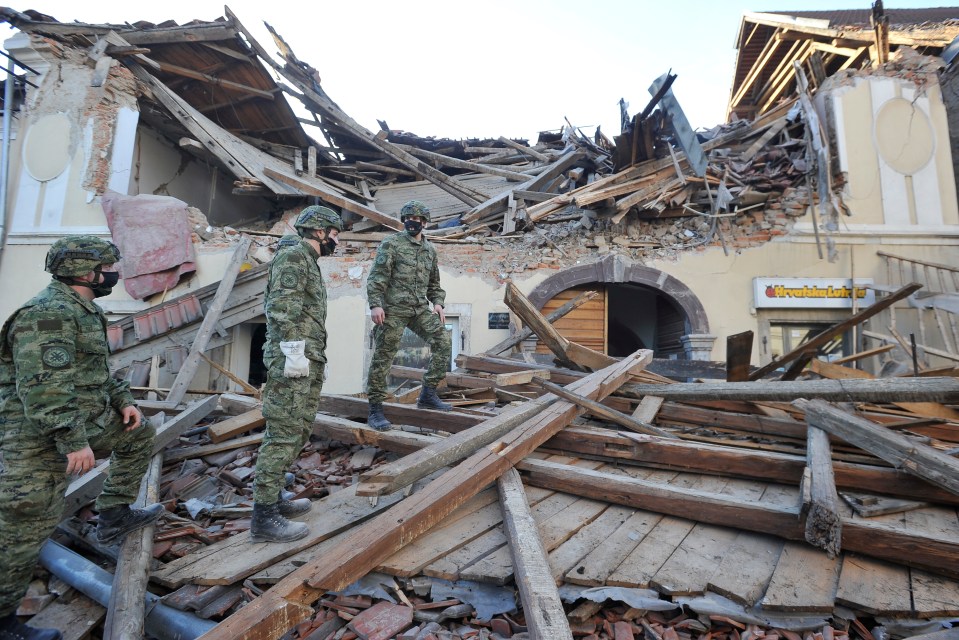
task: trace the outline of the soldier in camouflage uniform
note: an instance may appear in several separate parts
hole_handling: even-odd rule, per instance
[[[144,509],[131,509],[152,453],[154,430],[144,423],[126,384],[110,377],[105,316],[92,299],[109,294],[119,277],[112,267],[121,257],[113,243],[90,236],[67,236],[53,243],[46,257],[46,270],[54,275],[52,283],[8,318],[0,333],[0,428],[4,465],[0,480],[0,638],[60,638],[59,631],[21,626],[14,613],[30,582],[42,545],[62,517],[68,474],[84,474],[95,466],[94,450],[111,452],[109,472],[95,505],[99,512],[97,536],[105,544],[156,520],[164,508],[157,503]]]
[[[436,387],[447,371],[451,355],[451,338],[445,327],[445,291],[441,288],[436,249],[422,235],[423,226],[430,221],[430,211],[424,203],[415,200],[406,203],[399,214],[405,230],[385,238],[380,245],[367,282],[368,302],[374,324],[374,350],[368,374],[367,393],[369,404],[368,425],[383,432],[391,427],[383,412],[383,402],[386,397],[386,382],[390,367],[397,352],[404,330],[408,327],[431,346],[430,364],[424,377],[422,390],[417,403],[417,407],[446,411],[451,410],[452,406],[441,401],[436,393]]]
[[[308,206],[300,213],[294,224],[299,236],[284,236],[270,267],[264,302],[267,325],[267,336],[264,352],[267,379],[263,394],[263,414],[266,419],[266,429],[256,462],[251,540],[255,542],[285,542],[300,539],[308,534],[307,524],[287,519],[308,512],[312,505],[309,499],[285,500],[281,493],[285,480],[285,473],[312,433],[324,377],[325,364],[327,296],[317,258],[334,253],[342,223],[338,215],[326,206]]]

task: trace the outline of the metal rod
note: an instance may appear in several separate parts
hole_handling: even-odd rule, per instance
[[[915,333],[910,333],[910,337],[912,354],[914,376],[918,376],[918,364],[917,349],[915,337]]]
[[[8,194],[9,161],[11,130],[11,115],[13,107],[13,88],[14,84],[13,63],[7,66],[7,75],[4,85],[4,99],[2,119],[2,149],[0,149],[0,256],[2,256],[2,249],[5,244],[8,214],[8,208],[7,204]]]

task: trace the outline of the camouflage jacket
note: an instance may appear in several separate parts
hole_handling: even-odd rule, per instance
[[[317,261],[319,254],[303,239],[298,244],[280,249],[271,262],[264,300],[264,307],[267,320],[267,339],[264,349],[264,357],[268,359],[282,356],[278,343],[285,341],[306,341],[305,354],[309,359],[325,363],[327,294]]]
[[[429,303],[445,305],[445,292],[440,285],[437,252],[431,243],[424,238],[420,242],[404,231],[389,236],[381,242],[367,281],[368,304],[370,308],[379,307],[403,307],[412,309],[425,306]]]
[[[135,404],[128,385],[111,377],[108,366],[109,350],[106,333],[106,318],[98,306],[82,297],[67,285],[55,280],[11,316],[0,332],[0,415],[23,416],[37,428],[40,434],[51,437],[58,451],[63,454],[80,450],[88,445],[85,424],[92,423],[104,425],[110,408],[117,410]]]

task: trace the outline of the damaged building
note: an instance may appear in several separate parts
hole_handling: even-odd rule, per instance
[[[68,24],[34,11],[0,10],[18,33],[4,43],[16,75],[5,83],[0,316],[5,317],[47,283],[40,266],[53,240],[77,232],[113,237],[123,253],[124,290],[98,301],[110,317],[111,367],[132,386],[158,425],[158,458],[152,484],[169,511],[151,542],[149,593],[129,591],[162,604],[139,616],[152,638],[182,624],[185,637],[224,638],[612,638],[624,640],[901,638],[950,628],[959,614],[959,409],[955,378],[959,356],[959,208],[957,202],[959,94],[955,86],[959,7],[894,11],[877,2],[870,9],[743,14],[725,124],[693,132],[671,88],[677,76],[650,77],[649,102],[634,111],[621,102],[621,132],[612,138],[568,124],[532,139],[436,139],[354,121],[323,88],[319,71],[271,28],[278,55],[270,55],[232,12],[211,23]],[[264,280],[277,243],[305,204],[333,206],[346,221],[338,255],[319,259],[329,297],[329,374],[313,440],[296,464],[295,492],[318,501],[309,537],[296,544],[251,547],[247,538],[251,474],[260,438]],[[410,334],[393,366],[389,418],[404,427],[381,435],[365,427],[364,386],[373,346],[365,283],[379,242],[399,227],[398,209],[414,198],[429,205],[454,348],[443,392],[456,408],[448,415],[414,408],[424,361],[422,344]],[[74,482],[61,538],[89,551],[93,476]],[[35,594],[23,615],[52,616],[52,592]],[[66,548],[47,545],[43,565],[82,563]],[[117,553],[110,611],[127,588]],[[106,602],[83,610],[110,635]]]

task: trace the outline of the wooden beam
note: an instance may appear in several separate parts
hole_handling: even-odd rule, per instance
[[[805,411],[807,424],[816,426],[841,439],[865,450],[898,468],[903,469],[951,492],[959,494],[959,460],[936,449],[842,410],[821,400],[796,400],[793,404]]]
[[[247,436],[240,438],[236,438],[217,444],[204,445],[178,448],[165,452],[165,462],[169,463],[191,458],[200,458],[204,456],[254,445],[259,445],[262,441],[264,434],[260,433]]]
[[[810,426],[808,432],[806,467],[804,471],[800,494],[802,498],[800,513],[804,523],[805,540],[810,544],[825,551],[830,558],[834,558],[841,550],[842,521],[839,511],[839,501],[833,473],[831,449],[828,434],[819,428]]]
[[[455,434],[423,450],[377,468],[361,475],[357,491],[359,495],[384,495],[404,487],[436,470],[459,461],[507,434],[520,425],[550,408],[558,400],[555,395],[547,394],[521,405],[515,406],[473,427]],[[569,388],[574,391],[592,388],[583,378],[570,384]]]
[[[539,531],[530,509],[520,475],[515,469],[510,468],[496,481],[503,515],[503,524],[513,560],[514,580],[519,593],[529,637],[554,640],[573,640],[573,635],[558,590],[550,569],[546,550],[540,537]]]
[[[504,144],[519,151],[525,155],[532,157],[542,162],[547,163],[551,161],[550,157],[527,146],[521,144],[503,136],[501,136],[497,139]]]
[[[891,398],[890,403],[912,413],[922,416],[955,422],[959,422],[959,411],[951,407],[946,406],[938,402],[898,402]],[[825,378],[836,380],[861,379],[875,379],[875,376],[865,371],[835,364],[816,359],[810,362],[810,370],[815,373]]]
[[[252,240],[245,236],[237,245],[220,281],[215,295],[209,306],[205,311],[203,320],[192,345],[189,354],[180,369],[165,399],[172,406],[178,405],[186,394],[199,366],[200,362],[219,320],[247,254]]]
[[[519,182],[525,182],[530,179],[529,175],[480,164],[451,157],[421,149],[410,145],[395,144],[396,147],[416,156],[436,163],[441,166],[447,166],[464,169],[477,173],[483,173]]]
[[[749,376],[749,367],[751,358],[754,334],[751,330],[737,334],[728,336],[726,348],[727,356],[726,360],[727,382],[736,382],[747,381]]]
[[[103,640],[124,640],[128,638],[144,638],[145,601],[151,565],[155,522],[127,535],[122,542],[112,584],[103,635]],[[163,462],[162,452],[153,456],[147,472],[142,481],[137,504],[147,505],[159,502],[159,488]]]
[[[295,188],[309,195],[316,196],[329,203],[395,230],[400,230],[404,227],[399,220],[360,203],[354,201],[337,194],[316,179],[309,179],[303,176],[294,176],[292,172],[288,173],[274,170],[270,168],[265,168],[266,175]]]
[[[721,476],[746,478],[795,486],[800,485],[806,460],[798,455],[681,440],[669,440],[627,432],[619,432],[591,427],[568,427],[544,444],[544,448],[567,455],[590,456],[623,461],[638,465],[680,471],[694,471]],[[880,466],[838,461],[833,461],[836,486],[841,490],[888,495],[904,499],[936,502],[940,504],[959,505],[959,497],[904,471]]]
[[[481,449],[461,464],[429,483],[426,487],[385,512],[360,526],[322,555],[295,570],[258,598],[229,617],[203,636],[201,640],[274,640],[296,625],[314,614],[311,604],[325,592],[341,590],[380,564],[388,557],[442,520],[571,421],[580,412],[576,406],[560,400],[491,447]],[[651,358],[651,351],[639,351],[608,368],[588,376],[588,387],[581,390],[584,394],[608,395],[636,369],[643,367]]]
[[[749,380],[758,380],[775,370],[800,357],[806,350],[820,347],[837,335],[841,334],[850,328],[858,325],[867,319],[877,314],[920,289],[923,285],[916,283],[911,283],[850,317],[828,328],[796,348],[755,371],[749,376]]]
[[[514,188],[508,189],[490,198],[479,204],[462,216],[462,222],[467,223],[473,223],[500,210],[500,207],[504,206],[509,194],[515,190],[530,191],[540,191],[544,186],[578,161],[583,154],[581,150],[575,149],[564,154],[536,176]],[[534,221],[538,219],[531,214],[529,219]]]
[[[896,345],[892,344],[887,344],[876,348],[870,349],[839,358],[831,361],[830,364],[835,365],[843,365],[849,362],[854,362],[890,351],[895,349]]]
[[[767,382],[728,382],[678,383],[667,385],[645,384],[629,384],[617,394],[632,397],[640,397],[649,394],[677,401],[730,400],[747,401],[791,401],[797,398],[815,398],[833,401],[873,402],[924,401],[954,402],[959,401],[959,380],[949,377],[932,377],[928,378],[893,378],[830,380],[814,380]]]
[[[388,420],[393,423],[451,432],[458,432],[473,426],[483,421],[483,417],[454,411],[446,412],[422,409],[399,403],[387,402],[384,405],[384,412]],[[331,394],[323,394],[320,399],[318,411],[350,418],[366,419],[369,412],[367,399]]]
[[[804,532],[797,508],[743,500],[727,495],[665,485],[618,474],[612,474],[539,460],[527,459],[516,466],[523,473],[526,484],[587,498],[605,501],[709,524],[739,528],[748,521],[751,531],[773,535],[789,540],[804,541]],[[905,531],[899,526],[859,519],[843,519],[843,550],[867,555],[953,577],[959,577],[959,542],[930,533]]]
[[[604,405],[569,391],[563,387],[549,382],[541,378],[534,378],[533,382],[550,392],[564,399],[577,404],[596,416],[607,419],[638,433],[672,439],[678,436],[616,411]]]
[[[268,90],[263,90],[227,80],[222,79],[187,68],[161,61],[150,60],[159,70],[169,73],[201,81],[207,83],[222,87],[224,89],[252,95],[269,100],[274,100],[274,93]]]
[[[599,291],[593,290],[581,293],[571,300],[566,302],[560,307],[548,314],[545,318],[551,324],[599,295]],[[485,353],[491,355],[497,355],[515,346],[533,335],[533,331],[528,327],[522,329],[514,335],[486,350]]]
[[[512,282],[508,282],[504,301],[509,308],[520,317],[523,321],[537,336],[560,360],[573,363],[587,369],[594,370],[610,366],[616,359],[570,341],[559,333],[542,315]]]

